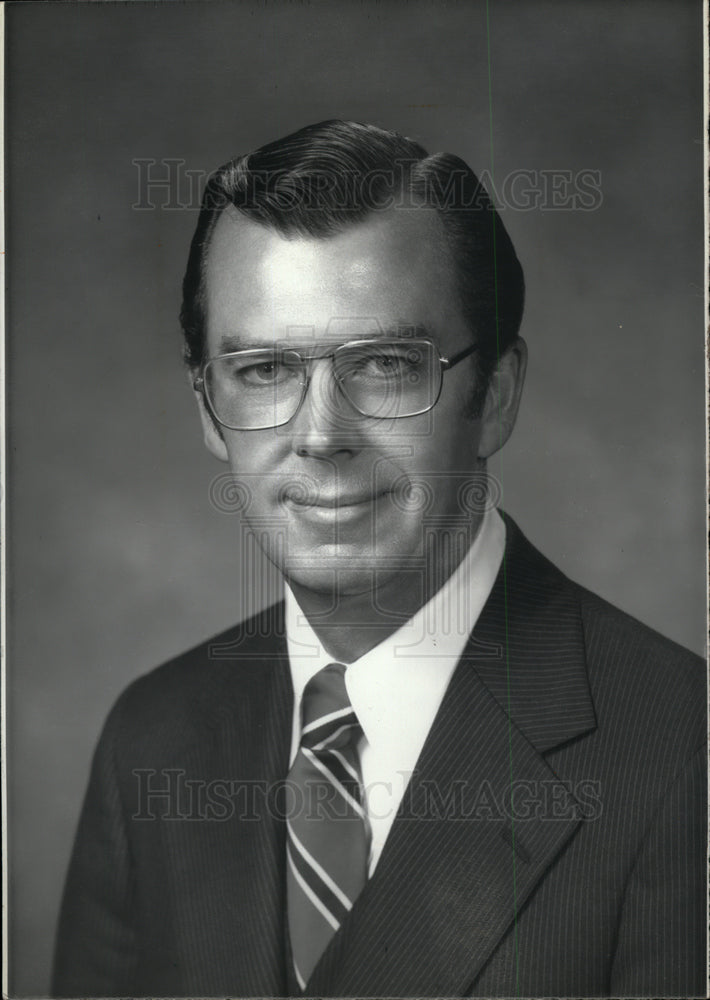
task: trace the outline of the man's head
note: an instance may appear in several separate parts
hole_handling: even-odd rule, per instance
[[[183,321],[187,360],[202,392],[216,370],[224,383],[220,400],[231,400],[229,413],[197,393],[207,446],[243,481],[250,501],[244,512],[268,555],[297,588],[342,596],[403,589],[408,569],[425,597],[463,555],[453,538],[475,527],[481,511],[462,509],[461,495],[513,429],[525,368],[525,345],[516,339],[523,298],[522,274],[510,241],[482,188],[462,161],[444,154],[432,157],[411,140],[364,125],[332,122],[308,128],[221,168],[208,184],[184,283]],[[365,340],[391,347],[342,367],[332,351]],[[427,383],[440,393],[434,405],[421,410],[403,405]],[[382,411],[371,404],[372,384],[398,387],[395,397],[384,395]],[[472,360],[449,368],[448,361],[473,348]],[[301,370],[278,350],[306,359]],[[415,344],[416,365],[401,345]]]

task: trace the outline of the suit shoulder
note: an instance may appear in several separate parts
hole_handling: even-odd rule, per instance
[[[509,535],[510,595],[524,606],[525,614],[521,620],[526,644],[542,643],[549,657],[553,641],[570,656],[574,650],[584,660],[587,682],[600,727],[614,731],[617,742],[623,736],[649,744],[656,741],[662,742],[669,758],[686,758],[704,743],[706,736],[706,671],[703,659],[669,639],[569,578],[530,544],[512,519],[505,515]],[[541,639],[540,621],[545,623]]]
[[[635,650],[650,664],[657,665],[666,670],[673,669],[675,677],[693,685],[704,684],[705,662],[701,657],[653,629],[594,593],[576,585],[578,590],[586,634],[591,641],[601,648],[621,645]]]
[[[163,731],[170,734],[170,738],[189,737],[192,732],[203,731],[205,720],[219,714],[220,708],[247,698],[253,690],[264,687],[276,670],[287,668],[282,601],[179,654],[131,682],[118,697],[107,719],[104,738],[118,737],[124,745],[132,738],[143,740],[148,732],[153,740]]]
[[[679,729],[697,749],[706,737],[705,712],[707,680],[705,660],[651,628],[592,592],[574,585],[579,595],[590,683],[597,691],[606,690],[630,711],[646,716],[650,728],[656,716],[664,719],[666,730]]]
[[[510,516],[504,514],[509,537],[509,557],[510,567],[508,591],[525,605],[529,618],[544,614],[570,626],[581,620],[587,656],[620,660],[633,666],[642,661],[650,671],[658,671],[697,690],[705,685],[705,660],[664,636],[570,578],[530,543]]]

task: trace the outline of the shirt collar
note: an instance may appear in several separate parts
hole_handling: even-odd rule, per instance
[[[460,564],[440,589],[409,621],[358,659],[348,664],[345,677],[348,694],[369,746],[404,770],[413,768],[440,704],[452,674],[491,590],[502,561],[505,544],[505,524],[495,508],[485,513],[474,541]],[[300,705],[303,691],[309,679],[334,659],[323,648],[287,583],[285,590],[287,642],[294,694],[293,760],[300,738]]]

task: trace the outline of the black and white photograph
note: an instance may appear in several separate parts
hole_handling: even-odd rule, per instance
[[[3,754],[4,997],[401,997],[704,997],[708,995],[706,322],[704,5],[697,0],[211,0],[5,3],[5,334]]]

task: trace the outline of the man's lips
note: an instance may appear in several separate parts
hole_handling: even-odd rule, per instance
[[[335,509],[362,506],[377,501],[390,492],[389,490],[383,490],[375,494],[348,494],[330,495],[318,493],[306,496],[286,494],[284,499],[298,508],[314,508]]]

